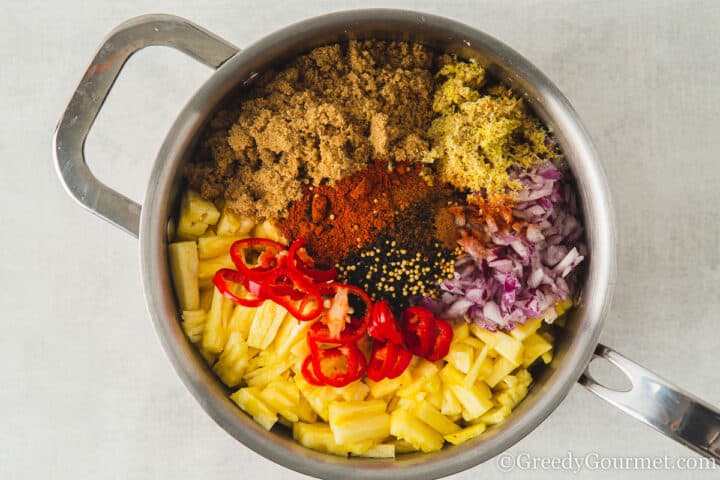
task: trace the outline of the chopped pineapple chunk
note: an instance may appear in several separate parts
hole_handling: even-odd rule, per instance
[[[311,423],[297,422],[293,424],[293,438],[305,447],[315,450],[340,456],[347,456],[349,451],[347,447],[340,445],[335,442],[333,434],[328,424],[322,423]]]
[[[197,343],[201,341],[207,318],[207,313],[203,310],[185,310],[182,314],[182,326],[185,333],[189,340],[193,343]]]
[[[538,334],[532,334],[525,339],[523,343],[525,347],[523,354],[522,366],[527,367],[534,363],[537,358],[548,352],[552,349],[552,344]]]
[[[249,387],[247,388],[242,388],[230,395],[230,398],[243,410],[254,418],[254,420],[267,430],[270,430],[277,421],[277,414],[269,408],[260,398],[260,390]]]
[[[254,222],[250,219],[246,217],[242,217],[234,213],[226,207],[222,211],[220,218],[217,224],[217,234],[221,236],[247,236],[254,226]]]
[[[453,365],[457,369],[463,373],[467,374],[469,372],[473,362],[473,348],[469,345],[465,343],[453,342],[447,355],[446,360]]]
[[[529,336],[536,332],[540,326],[542,322],[542,318],[538,317],[534,318],[527,319],[525,323],[514,328],[509,334],[518,340],[523,341]]]
[[[443,445],[443,436],[406,410],[404,409],[397,409],[391,415],[390,433],[399,439],[407,441],[416,449],[425,452],[430,452],[440,450]]]
[[[523,346],[521,342],[511,336],[500,331],[490,332],[482,328],[472,324],[470,327],[471,332],[481,340],[492,347],[501,355],[517,366],[521,363]]]
[[[415,416],[420,419],[442,435],[447,435],[460,430],[460,427],[450,420],[434,407],[427,402],[421,400],[412,412]]]
[[[248,348],[247,344],[238,332],[232,332],[229,336],[228,341],[213,368],[215,372],[226,385],[230,387],[234,387],[240,384],[248,364]]]
[[[200,259],[208,259],[222,255],[227,254],[230,250],[231,245],[236,241],[243,237],[231,236],[214,236],[204,236],[198,239],[198,254]]]
[[[178,224],[176,231],[176,236],[181,239],[192,240],[203,234],[209,225],[214,225],[218,221],[220,213],[212,202],[203,199],[198,193],[191,190],[187,190],[181,200],[180,212]]]
[[[199,261],[197,277],[200,286],[204,288],[212,285],[212,279],[217,271],[224,268],[235,269],[235,265],[229,253],[220,256]]]
[[[378,444],[372,447],[361,454],[359,456],[370,458],[395,458],[395,444],[389,443],[381,443],[383,444]]]
[[[168,247],[168,251],[172,278],[176,294],[182,310],[196,310],[200,308],[199,287],[198,280],[199,262],[196,244],[191,241],[171,243]]]
[[[251,233],[252,237],[266,238],[277,242],[283,244],[287,244],[287,241],[282,235],[275,225],[269,220],[266,220],[261,223],[256,225],[253,229]]]
[[[214,289],[213,297],[203,335],[202,344],[204,349],[211,353],[220,353],[227,342],[228,335],[227,326],[227,321],[233,305],[231,301],[224,298],[218,289]]]
[[[476,424],[453,433],[447,435],[443,438],[454,445],[458,445],[478,436],[483,433],[486,429],[486,425],[482,423],[476,423]]]

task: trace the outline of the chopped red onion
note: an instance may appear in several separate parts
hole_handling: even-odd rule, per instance
[[[457,260],[453,278],[443,281],[440,286],[442,292],[439,299],[423,298],[416,303],[429,308],[442,317],[449,319],[463,318],[491,331],[499,329],[507,330],[524,323],[528,318],[554,314],[553,305],[572,296],[574,288],[574,279],[568,280],[570,274],[584,258],[586,247],[581,243],[583,228],[577,217],[578,209],[575,192],[561,170],[551,163],[547,162],[541,166],[515,174],[522,186],[513,206],[513,218],[525,227],[524,231],[516,231],[511,227],[505,231],[498,231],[497,225],[488,219],[484,224],[462,224],[480,233],[479,237],[491,239],[484,246],[473,237],[466,237],[460,243],[466,251]]]

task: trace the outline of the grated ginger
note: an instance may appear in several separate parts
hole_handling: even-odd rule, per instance
[[[437,75],[445,80],[436,91],[433,101],[433,110],[440,115],[433,121],[428,133],[434,144],[424,160],[428,163],[435,163],[440,180],[451,184],[458,188],[484,192],[489,195],[502,195],[520,188],[519,182],[510,179],[509,170],[513,167],[528,167],[556,154],[551,144],[546,141],[548,134],[539,121],[527,109],[522,99],[515,96],[509,88],[497,85],[480,92],[486,81],[485,70],[475,63],[458,62],[444,66]]]

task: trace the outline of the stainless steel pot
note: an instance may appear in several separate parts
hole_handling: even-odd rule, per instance
[[[306,20],[273,33],[243,51],[186,20],[168,15],[148,15],[124,22],[106,38],[76,90],[54,134],[54,155],[58,173],[69,194],[88,210],[139,238],[145,296],[154,325],[169,358],[184,383],[208,414],[233,437],[260,454],[293,470],[322,478],[413,479],[435,478],[464,470],[489,459],[507,449],[535,428],[554,410],[577,381],[597,395],[699,453],[720,462],[720,412],[607,347],[597,344],[615,281],[615,227],[610,197],[602,168],[587,133],[567,99],[547,77],[515,51],[486,34],[455,21],[421,13],[393,10],[359,10],[332,14]],[[467,58],[473,58],[522,93],[545,123],[552,129],[568,159],[580,193],[590,254],[580,307],[573,312],[556,351],[555,360],[536,379],[532,389],[506,422],[472,441],[431,454],[403,455],[394,460],[342,459],[303,448],[286,435],[266,432],[227,398],[228,392],[183,335],[170,279],[166,252],[168,220],[175,209],[181,180],[181,167],[191,154],[204,125],[226,97],[270,66],[320,45],[356,38],[370,38],[415,41]],[[169,45],[216,69],[183,109],[168,134],[152,169],[143,207],[96,180],[85,163],[83,148],[86,135],[128,57],[149,45]],[[589,374],[588,365],[593,358],[603,358],[620,368],[633,384],[628,391],[616,391],[600,384]]]

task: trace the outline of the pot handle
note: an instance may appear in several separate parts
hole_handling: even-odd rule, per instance
[[[109,92],[127,60],[136,52],[148,46],[155,45],[172,47],[213,68],[217,68],[239,51],[237,47],[185,19],[170,15],[154,14],[133,18],[121,24],[107,36],[81,80],[57,126],[53,139],[54,160],[57,172],[67,192],[86,209],[136,237],[139,233],[140,205],[127,197],[101,183],[91,172],[86,163],[84,153],[85,140]]]
[[[599,344],[596,349],[592,360],[603,358],[621,370],[633,384],[628,391],[622,391],[609,388],[596,381],[589,372],[589,364],[578,381],[589,390],[619,409],[654,428],[669,437],[720,464],[720,410],[665,380],[609,347]]]

